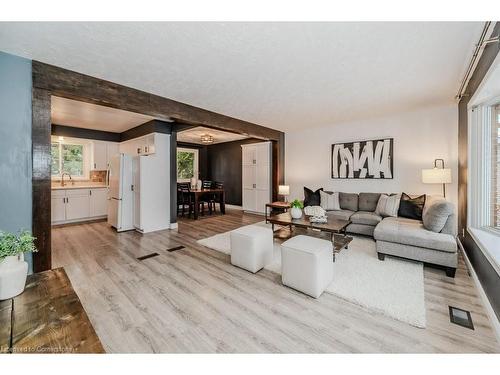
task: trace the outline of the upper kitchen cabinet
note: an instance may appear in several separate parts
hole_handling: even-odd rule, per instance
[[[119,143],[111,142],[107,142],[107,165],[109,168],[109,165],[111,157],[119,153]]]
[[[114,142],[94,141],[92,143],[92,155],[91,170],[107,170],[109,165],[109,161],[111,157],[119,152],[119,144]]]
[[[155,154],[155,133],[136,138],[120,143],[120,148],[121,152],[132,155],[148,155]]]
[[[92,141],[92,155],[91,170],[107,170],[108,159],[107,156],[107,142],[97,141]]]

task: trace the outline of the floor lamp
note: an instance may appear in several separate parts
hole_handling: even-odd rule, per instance
[[[438,184],[438,183],[443,185],[443,196],[446,197],[445,183],[446,184],[452,183],[451,173],[451,169],[445,168],[445,164],[444,159],[434,159],[434,168],[430,169],[422,169],[422,182],[428,184]],[[441,167],[438,167],[438,162],[441,162]]]

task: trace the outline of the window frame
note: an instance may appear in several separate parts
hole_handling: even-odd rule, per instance
[[[177,153],[180,152],[184,152],[193,153],[194,155],[194,160],[193,173],[195,178],[198,179],[199,173],[199,150],[195,148],[179,147],[177,147],[176,152],[176,160],[177,158]],[[179,178],[178,173],[178,169],[176,174],[177,182],[190,182],[191,180],[192,179]],[[177,164],[176,167],[177,169]]]
[[[83,172],[82,176],[71,175],[72,180],[90,180],[90,162],[91,152],[90,141],[76,138],[66,138],[65,136],[63,140],[56,136],[51,136],[51,147],[53,143],[59,144],[60,166],[60,173],[53,175],[51,169],[51,180],[61,180],[63,172],[62,168],[62,145],[76,145],[83,146]]]

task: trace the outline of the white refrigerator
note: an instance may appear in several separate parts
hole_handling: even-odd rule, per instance
[[[135,229],[133,223],[134,211],[133,213],[134,206],[132,156],[121,153],[111,157],[108,174],[109,187],[108,196],[108,223],[115,228],[118,232]]]

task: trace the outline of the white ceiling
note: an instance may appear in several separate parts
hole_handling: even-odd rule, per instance
[[[120,133],[147,122],[155,118],[135,113],[73,100],[52,96],[51,101],[51,115],[53,124],[89,129]]]
[[[182,131],[177,134],[177,140],[181,142],[191,143],[198,144],[203,144],[201,141],[201,136],[206,134],[210,135],[214,138],[214,142],[210,144],[215,144],[233,141],[244,139],[249,137],[241,135],[217,130],[200,126]]]
[[[238,118],[284,131],[382,115],[429,105],[452,103],[467,63],[482,28],[482,22],[358,23],[334,23],[0,23],[0,50],[77,71]]]

